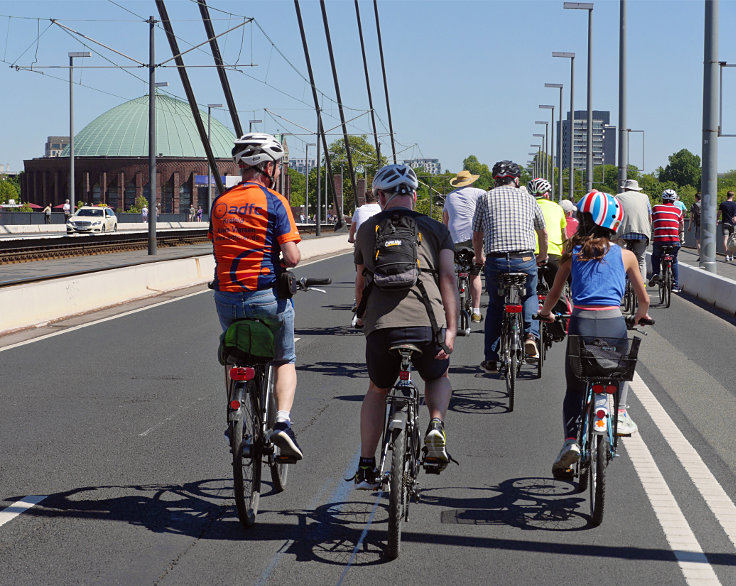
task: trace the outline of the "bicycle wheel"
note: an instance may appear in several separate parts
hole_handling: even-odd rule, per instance
[[[388,532],[388,557],[395,560],[400,554],[401,524],[404,517],[404,512],[407,505],[407,484],[406,480],[407,468],[406,447],[407,439],[405,426],[397,434],[392,443],[392,461],[389,484],[390,488],[389,501]],[[397,413],[396,417],[401,416],[406,420],[406,413]]]
[[[281,492],[287,487],[289,465],[276,462],[276,458],[280,453],[280,449],[274,445],[273,459],[269,465],[274,492]],[[277,408],[276,399],[273,390],[273,379],[269,376],[269,393],[268,416],[267,429],[272,430],[275,423]]]
[[[515,387],[517,375],[520,366],[519,361],[520,336],[517,321],[514,317],[514,324],[507,333],[508,355],[508,367],[505,374],[507,392],[509,403],[509,412],[513,411],[515,402]]]
[[[241,405],[243,412],[242,418],[231,423],[231,444],[233,459],[234,493],[238,516],[242,524],[246,527],[250,527],[254,524],[258,509],[260,492],[261,473],[262,444],[260,415],[256,393],[256,386],[250,382],[246,394]]]
[[[665,274],[665,270],[660,277],[658,286],[659,288],[659,294],[660,304],[663,305],[666,303],[666,295]]]
[[[672,270],[669,264],[665,272],[665,279],[666,301],[665,306],[669,309],[671,302],[672,289],[673,283],[673,279]]]
[[[592,392],[588,389],[585,395],[589,397],[585,404],[578,435],[578,444],[581,450],[580,458],[577,466],[578,486],[578,492],[582,493],[586,491],[588,487],[588,473],[590,466],[590,447],[591,441],[594,436],[589,432],[593,423],[591,410],[592,410],[591,397],[586,394]]]
[[[537,378],[542,378],[542,370],[546,352],[545,334],[546,324],[540,320],[539,325],[540,329],[539,346],[538,350],[539,356],[537,363]]]
[[[460,323],[457,332],[457,336],[464,336],[469,335],[470,331],[470,318],[469,314],[465,309],[461,309],[459,318]]]
[[[594,526],[598,526],[602,522],[604,511],[605,485],[605,474],[609,445],[608,438],[604,435],[593,435],[590,448],[590,475],[589,482],[590,500],[591,522]]]

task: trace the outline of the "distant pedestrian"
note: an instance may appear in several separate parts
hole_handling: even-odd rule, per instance
[[[62,207],[63,207],[64,216],[65,218],[65,223],[70,218],[71,214],[71,208],[70,204],[69,199],[66,199],[65,202]]]
[[[695,237],[698,256],[697,260],[700,261],[700,229],[701,207],[701,195],[699,192],[695,194],[695,200],[690,209],[690,216],[687,231],[690,232],[693,225],[695,226]]]
[[[576,207],[570,199],[563,199],[560,203],[560,205],[563,209],[565,213],[567,223],[566,226],[566,233],[569,240],[577,231],[578,227],[578,221],[575,217]]]
[[[158,202],[156,205],[156,219],[157,217],[157,220],[160,215],[161,209],[160,210],[160,205]]]
[[[195,217],[196,211],[193,205],[194,204],[191,204],[189,210],[188,221],[192,223],[195,219]]]
[[[198,222],[202,222],[203,216],[203,210],[201,205],[199,205],[196,214],[196,221]]]
[[[381,208],[374,193],[370,189],[366,194],[366,203],[356,209],[352,217],[351,226],[348,238],[348,242],[353,243],[355,242],[355,237],[361,224],[371,217],[380,212]]]
[[[145,206],[143,206],[143,209],[142,207],[141,211],[142,220],[145,224],[148,220],[148,208]]]
[[[728,191],[726,201],[722,202],[719,207],[717,217],[717,221],[722,220],[722,228],[723,244],[725,256],[725,261],[733,260],[733,256],[729,254],[728,245],[728,240],[730,235],[734,233],[734,225],[736,225],[736,202],[734,202],[734,191]]]
[[[45,224],[50,224],[51,214],[51,205],[50,203],[44,208],[43,212],[45,217]]]

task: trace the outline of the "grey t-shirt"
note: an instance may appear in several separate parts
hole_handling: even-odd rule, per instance
[[[448,212],[448,226],[454,243],[464,242],[473,238],[472,222],[475,211],[478,198],[486,192],[481,189],[468,186],[456,190],[447,195],[443,211]]]
[[[409,291],[396,291],[384,290],[374,286],[369,295],[364,316],[364,333],[368,335],[377,329],[423,326],[432,326],[418,287],[414,286]],[[445,327],[446,321],[441,296],[437,282],[440,249],[454,250],[453,242],[447,227],[423,214],[407,209],[400,209],[402,214],[410,214],[416,219],[421,236],[421,243],[418,248],[418,260],[423,270],[420,277],[426,289],[438,326]],[[361,226],[356,237],[354,259],[355,265],[364,265],[367,270],[365,282],[369,282],[374,268],[375,240],[376,227],[383,218],[389,217],[397,209],[393,208],[382,212],[366,220]]]

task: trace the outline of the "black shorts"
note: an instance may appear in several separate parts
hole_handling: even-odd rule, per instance
[[[434,358],[441,348],[434,340],[431,327],[411,327],[380,329],[373,332],[366,337],[366,360],[368,373],[372,382],[380,388],[391,388],[399,375],[401,359],[398,353],[393,353],[389,351],[390,346],[400,343],[411,343],[423,350],[422,356],[413,358],[412,363],[415,369],[425,381],[438,379],[443,376],[449,367],[449,359],[439,360]]]
[[[729,223],[723,222],[721,226],[722,235],[724,236],[726,235],[730,235],[734,233],[734,225]]]

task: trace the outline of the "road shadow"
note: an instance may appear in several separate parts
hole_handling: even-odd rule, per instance
[[[492,413],[504,413],[508,411],[506,391],[500,391],[484,389],[456,388],[453,392],[449,408],[452,411],[463,413],[487,414]]]
[[[323,326],[311,328],[301,328],[295,329],[295,337],[313,336],[358,336],[363,337],[363,333],[362,330],[356,329],[348,325],[343,326]]]
[[[369,379],[365,362],[356,363],[331,361],[322,361],[310,364],[298,365],[295,370],[299,371],[310,372],[330,376]]]

